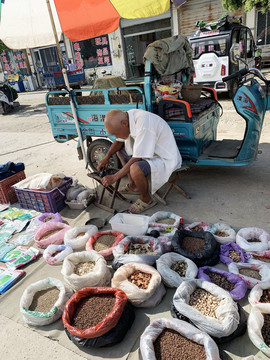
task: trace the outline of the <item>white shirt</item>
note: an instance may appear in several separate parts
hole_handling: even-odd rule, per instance
[[[129,120],[130,136],[125,142],[125,148],[128,154],[136,158],[141,158],[147,160],[151,168],[151,192],[153,194],[163,185],[167,182],[173,171],[180,168],[182,163],[182,159],[176,143],[171,129],[164,119],[154,114],[140,109],[128,110]],[[122,139],[116,139],[120,141]]]

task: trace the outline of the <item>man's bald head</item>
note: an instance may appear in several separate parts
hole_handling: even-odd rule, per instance
[[[115,109],[110,111],[109,111],[106,116],[104,121],[104,125],[108,133],[114,135],[118,138],[127,138],[129,135],[129,120],[128,113],[121,110]]]

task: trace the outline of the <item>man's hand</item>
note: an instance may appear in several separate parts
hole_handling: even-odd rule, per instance
[[[116,175],[109,175],[105,176],[101,179],[103,186],[107,187],[111,185],[117,181],[116,177],[114,176]]]
[[[105,156],[104,159],[103,159],[99,162],[97,166],[97,170],[99,171],[103,168],[105,169],[107,168],[109,164],[109,161]]]

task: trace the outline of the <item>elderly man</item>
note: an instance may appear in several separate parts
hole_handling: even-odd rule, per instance
[[[112,110],[107,113],[104,123],[106,129],[109,134],[114,135],[116,139],[109,149],[103,160],[98,163],[98,170],[108,165],[109,160],[112,155],[117,154],[123,166],[120,170],[113,175],[108,175],[102,178],[102,182],[104,186],[109,186],[127,174],[129,178],[129,183],[119,191],[124,194],[138,194],[141,196],[130,206],[129,211],[133,213],[141,213],[157,204],[151,197],[148,184],[148,176],[151,176],[151,193],[154,194],[161,186],[167,182],[172,172],[181,167],[182,160],[175,141],[172,131],[166,122],[159,116],[143,110],[138,109],[134,109],[126,112],[119,110]]]

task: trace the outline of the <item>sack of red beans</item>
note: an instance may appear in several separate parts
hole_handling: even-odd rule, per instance
[[[172,239],[172,244],[174,251],[187,258],[193,261],[198,267],[203,266],[210,265],[216,265],[219,261],[220,246],[215,239],[212,233],[208,232],[195,231],[181,230],[177,230],[175,234]]]
[[[108,287],[97,287],[87,288],[87,287],[76,292],[66,304],[62,318],[66,333],[71,341],[80,346],[87,347],[101,347],[118,343],[122,340],[133,323],[135,316],[132,305],[127,300],[127,296],[122,290]]]
[[[145,330],[141,336],[140,341],[140,350],[143,360],[170,359],[184,359],[188,358],[199,359],[203,358],[211,360],[215,360],[220,359],[218,347],[217,346],[210,336],[184,321],[173,319],[161,318],[153,321]]]

